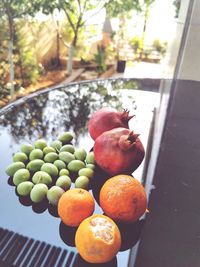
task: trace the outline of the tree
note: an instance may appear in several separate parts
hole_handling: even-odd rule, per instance
[[[142,0],[141,7],[140,5],[141,10],[144,15],[143,29],[142,34],[141,43],[142,41],[142,47],[140,55],[141,58],[144,50],[144,44],[146,29],[147,23],[149,16],[149,12],[151,5],[156,1],[154,0]]]
[[[140,1],[138,0],[125,0],[127,1],[119,0],[111,0],[105,5],[107,14],[111,17],[117,17],[119,20],[119,29],[117,35],[117,45],[116,43],[117,49],[116,47],[117,52],[117,56],[118,60],[120,56],[119,53],[120,55],[119,49],[120,51],[120,43],[124,43],[123,42],[125,39],[125,32],[124,28],[126,24],[126,19],[131,15],[130,11],[135,10],[138,12],[142,11],[141,10]]]
[[[70,29],[72,32],[72,36],[73,34],[72,40],[70,44],[65,43],[67,47],[68,45],[69,51],[69,55],[67,69],[68,73],[72,73],[72,63],[74,52],[75,48],[76,50],[77,43],[79,36],[80,31],[91,17],[97,14],[105,5],[108,1],[109,0],[104,0],[100,1],[96,0],[53,0],[51,1],[47,0],[43,0],[43,12],[47,14],[53,14],[56,9],[64,12],[68,21]],[[85,14],[93,9],[95,11],[89,16],[85,17]]]
[[[1,0],[0,10],[4,15],[6,19],[7,23],[8,31],[8,40],[9,38],[8,45],[8,59],[10,67],[10,83],[11,85],[10,90],[11,100],[15,99],[14,98],[14,90],[15,92],[14,83],[15,75],[13,57],[14,36],[15,30],[15,20],[22,17],[26,15],[30,16],[35,14],[40,8],[40,0],[32,0],[31,2],[28,0]]]

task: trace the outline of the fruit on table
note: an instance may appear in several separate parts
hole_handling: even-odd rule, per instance
[[[47,198],[50,204],[55,205],[53,206],[57,206],[59,200],[63,193],[65,192],[61,187],[57,186],[53,186],[48,190],[47,194]]]
[[[120,232],[117,226],[113,220],[108,217],[100,214],[96,214],[89,217],[82,221],[78,228],[76,232],[75,239],[75,244],[79,253],[84,260],[90,263],[105,263],[111,261],[115,256],[119,250],[121,245],[121,237]]]
[[[39,139],[35,141],[34,145],[36,149],[40,149],[43,150],[46,146],[47,148],[47,142],[43,139]]]
[[[83,161],[77,160],[74,160],[70,161],[70,162],[67,166],[67,168],[70,170],[68,171],[74,172],[78,172],[80,169],[85,168],[85,165]]]
[[[41,168],[41,171],[43,171],[47,173],[51,176],[54,176],[52,177],[58,176],[58,169],[54,164],[50,163],[44,163]]]
[[[74,155],[76,159],[83,161],[85,160],[87,154],[84,148],[79,148],[75,150]]]
[[[6,170],[6,174],[9,176],[13,176],[17,170],[22,169],[26,168],[25,167],[25,164],[22,162],[15,162],[7,166]]]
[[[94,112],[89,120],[88,124],[88,128],[90,135],[92,138],[94,140],[103,133],[114,128],[122,127],[125,128],[129,128],[128,121],[134,116],[129,116],[129,112],[126,110],[122,111],[124,112],[119,112],[112,108],[110,108],[106,107],[108,108],[104,108],[97,110],[99,111]]]
[[[83,168],[79,170],[78,175],[81,176],[85,176],[89,178],[89,179],[93,178],[94,174],[94,171],[90,168]]]
[[[44,156],[45,155],[52,152],[56,152],[56,151],[53,147],[47,146],[43,149]]]
[[[62,146],[62,142],[58,140],[56,140],[51,143],[51,147],[53,147],[56,151],[60,151],[60,150]]]
[[[94,170],[95,170],[95,165],[93,164],[86,164],[86,168],[88,168]]]
[[[88,153],[86,157],[86,160],[87,164],[93,164],[94,165],[95,164],[94,153],[93,151],[92,151]]]
[[[13,159],[14,162],[7,167],[6,172],[9,176],[13,176],[13,183],[16,185],[16,189],[19,195],[24,196],[30,195],[33,202],[40,202],[46,195],[46,188],[50,189],[55,186],[55,192],[64,190],[65,191],[69,190],[72,183],[71,178],[76,179],[75,187],[88,189],[90,180],[94,175],[94,153],[92,152],[87,153],[84,148],[76,148],[70,143],[74,136],[69,132],[65,132],[59,136],[58,140],[53,141],[50,147],[44,139],[39,139],[34,142],[34,145],[28,144],[23,144],[21,147],[21,151],[14,154]],[[49,202],[54,205],[57,205],[58,199],[53,200],[53,196],[57,194],[52,190],[49,194]],[[39,187],[35,187],[34,185],[39,185]],[[88,168],[85,167],[87,163]],[[58,187],[61,189],[56,189]]]
[[[142,161],[145,153],[144,148],[139,138],[138,139],[138,134],[134,134],[133,132],[128,129],[124,128],[115,128],[115,129],[105,132],[101,135],[95,140],[94,149],[94,155],[96,163],[106,172],[110,175],[116,175],[122,173],[131,173],[138,168]]]
[[[47,153],[44,158],[44,161],[50,163],[52,163],[58,159],[58,154],[54,152],[49,152],[51,153]]]
[[[36,172],[39,171],[44,163],[44,161],[40,159],[36,159],[31,161],[27,164],[26,168],[30,171],[32,172]]]
[[[25,144],[21,145],[21,151],[27,155],[28,157],[30,153],[33,149],[33,146],[30,144]]]
[[[17,193],[21,196],[26,196],[30,195],[30,193],[34,185],[33,183],[29,181],[27,181],[20,183],[17,187]]]
[[[66,175],[63,175],[59,177],[56,182],[56,186],[58,186],[62,188],[62,189],[66,191],[70,189],[71,185],[71,181],[70,177]]]
[[[73,137],[72,133],[68,132],[65,132],[59,136],[58,139],[58,140],[62,142],[62,144],[66,144],[72,141]]]
[[[26,163],[28,159],[27,155],[24,153],[22,152],[18,152],[14,154],[13,159],[14,162],[21,162]]]
[[[59,169],[57,170],[61,170],[66,168],[66,164],[61,160],[55,160],[53,164]]]
[[[75,160],[75,156],[69,152],[63,151],[64,152],[60,152],[59,155],[59,159],[63,161],[67,164],[73,160]]]
[[[42,183],[47,185],[51,185],[52,181],[52,179],[50,175],[46,172],[42,171],[38,171],[33,175],[32,179],[32,182],[35,184]]]
[[[106,215],[115,220],[127,223],[131,223],[139,219],[145,212],[147,208],[147,199],[146,194],[144,188],[141,183],[131,176],[122,174],[113,177],[107,180],[101,188],[99,197],[100,201],[100,205]]]
[[[58,213],[63,223],[69,226],[70,226],[74,227],[79,225],[84,219],[93,214],[95,205],[94,200],[92,196],[88,191],[83,189],[75,188],[76,189],[71,189],[64,193],[61,197],[58,203]]]
[[[16,186],[18,185],[22,182],[29,180],[30,176],[30,172],[26,169],[20,169],[16,171],[13,177],[13,182]]]
[[[29,157],[30,160],[39,159],[43,159],[43,151],[40,149],[33,149],[30,154]]]
[[[66,169],[61,169],[59,173],[59,176],[67,175],[68,176],[69,175],[69,171]]]
[[[75,151],[75,149],[73,145],[69,144],[62,146],[60,150],[60,152],[65,152],[63,151],[70,152],[72,155]]]
[[[45,199],[46,195],[47,195],[48,189],[47,185],[43,184],[35,184],[30,193],[30,197],[31,199],[34,203],[38,203]]]
[[[86,189],[86,191],[89,187],[90,180],[89,179],[87,176],[79,176],[75,181],[75,187],[78,188]]]

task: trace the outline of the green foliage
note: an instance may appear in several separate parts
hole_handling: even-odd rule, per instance
[[[100,74],[104,72],[107,68],[106,63],[106,50],[104,46],[100,45],[99,44],[97,48],[97,52],[94,56],[95,62],[96,62],[98,66],[97,67],[97,72]]]
[[[143,43],[141,38],[138,36],[136,36],[130,40],[130,44],[133,49],[135,53],[136,54],[140,52],[143,47]]]
[[[109,0],[105,5],[107,12],[111,17],[115,17],[119,16],[123,13],[126,13],[126,16],[129,11],[134,9],[135,10],[139,11],[141,10],[140,6],[140,1],[138,0],[125,0],[127,1],[121,0]]]
[[[14,19],[19,18],[24,16],[25,15],[33,16],[36,12],[40,10],[41,6],[41,0],[31,0],[33,1],[25,0],[2,0],[2,8],[7,12],[5,13],[9,12],[13,20]]]
[[[155,39],[153,42],[152,47],[159,53],[163,56],[165,54],[166,50],[167,43],[166,42],[162,43],[159,39]]]

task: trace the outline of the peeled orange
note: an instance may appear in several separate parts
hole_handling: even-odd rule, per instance
[[[82,258],[86,261],[92,263],[104,263],[108,262],[113,259],[119,250],[121,245],[121,237],[120,232],[117,226],[113,220],[106,216],[98,214],[96,214],[89,217],[82,221],[77,230],[75,237],[75,243],[78,251]]]

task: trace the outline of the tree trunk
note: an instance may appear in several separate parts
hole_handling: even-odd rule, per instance
[[[56,35],[56,45],[57,43],[56,48],[56,54],[57,60],[56,58],[57,62],[57,66],[60,66],[60,41],[59,26],[59,22],[60,21],[56,20],[57,27],[56,32],[57,30]]]
[[[144,50],[144,45],[145,37],[147,22],[149,15],[149,7],[151,6],[147,5],[145,9],[144,18],[144,22],[142,36],[142,46],[140,54],[140,59],[142,58]]]
[[[74,51],[75,48],[72,43],[69,48],[69,51],[67,65],[67,73],[70,74],[72,73],[72,70]]]
[[[13,53],[13,44],[14,38],[13,33],[14,31],[13,26],[13,22],[12,13],[11,15],[9,4],[6,2],[4,2],[5,11],[7,16],[8,21],[9,33],[8,51],[8,59],[10,67],[9,69],[10,75],[10,85],[11,83],[10,91],[11,101],[15,100],[14,99],[14,90],[15,92],[14,85],[14,77],[15,79],[14,70]]]
[[[76,29],[74,37],[69,49],[69,52],[67,64],[67,73],[70,74],[72,73],[73,63],[74,52],[76,47],[78,36],[78,29]]]

